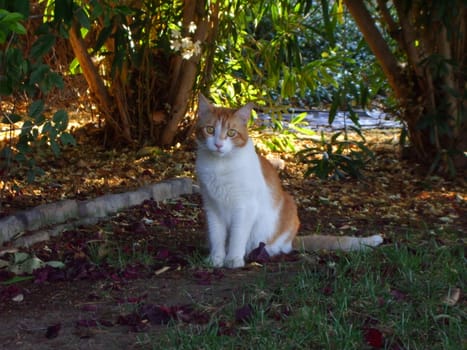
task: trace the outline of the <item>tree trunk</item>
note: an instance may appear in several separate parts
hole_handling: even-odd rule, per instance
[[[172,64],[172,74],[169,99],[171,107],[170,118],[161,136],[161,144],[165,146],[172,145],[173,143],[181,122],[185,116],[188,109],[188,104],[192,97],[192,92],[197,78],[201,55],[195,55],[187,60],[179,56],[175,58]],[[186,29],[191,22],[196,23],[197,29],[193,38],[193,42],[200,41],[204,44],[208,31],[208,27],[209,23],[204,8],[205,4],[204,0],[185,0],[183,14],[183,25]]]
[[[466,108],[465,91],[466,40],[467,30],[465,22],[466,6],[460,1],[453,0],[445,3],[430,1],[409,3],[403,0],[393,0],[397,14],[397,18],[392,17],[385,0],[378,0],[379,10],[391,36],[397,40],[400,52],[405,53],[407,61],[400,65],[378,29],[363,0],[343,0],[355,20],[369,46],[375,55],[398,101],[402,116],[402,120],[406,122],[413,153],[418,161],[427,164],[432,164],[432,168],[452,172],[466,166],[465,148],[467,142],[465,138],[466,132],[465,112]]]
[[[80,34],[80,31],[76,23],[73,23],[69,31],[69,40],[74,53],[80,65],[92,95],[96,98],[101,112],[103,113],[105,121],[113,128],[115,132],[127,142],[130,143],[132,142],[130,131],[127,127],[122,129],[118,123],[113,119],[112,114],[114,111],[112,99],[104,83],[92,61],[87,51],[87,48]]]

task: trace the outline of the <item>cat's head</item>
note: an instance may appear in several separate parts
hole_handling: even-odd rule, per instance
[[[224,156],[229,154],[236,149],[244,147],[248,140],[248,134],[247,125],[254,104],[250,103],[238,109],[233,109],[215,106],[209,102],[210,101],[200,93],[199,98],[198,118],[196,136],[198,147],[206,149],[219,156]]]

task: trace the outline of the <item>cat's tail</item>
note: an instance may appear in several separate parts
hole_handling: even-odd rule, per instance
[[[375,247],[379,245],[384,241],[381,235],[375,235],[368,237],[335,236],[317,235],[308,235],[306,236],[296,236],[293,241],[292,244],[293,249],[298,250],[312,251],[323,250],[359,251],[367,249],[369,247]]]

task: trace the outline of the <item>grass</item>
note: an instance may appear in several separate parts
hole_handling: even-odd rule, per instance
[[[95,240],[87,242],[87,253],[90,260],[92,262],[96,265],[102,265],[106,263],[110,266],[120,269],[123,269],[129,265],[134,264],[140,264],[144,266],[149,266],[153,263],[154,259],[148,247],[146,242],[134,244],[130,247],[106,240]]]
[[[455,298],[449,304],[443,300],[458,287],[465,294],[466,264],[463,245],[459,243],[448,246],[440,246],[434,240],[416,245],[394,245],[382,247],[368,253],[336,254],[321,254],[315,259],[304,259],[294,273],[285,273],[283,279],[275,281],[266,264],[256,282],[234,297],[215,314],[207,325],[186,324],[175,322],[168,327],[167,331],[152,338],[150,332],[139,339],[147,348],[162,349],[407,349],[461,349],[466,347],[465,328],[467,330],[465,300]],[[251,313],[240,319],[236,313],[246,305],[251,305]]]

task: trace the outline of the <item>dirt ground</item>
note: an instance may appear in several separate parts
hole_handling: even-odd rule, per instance
[[[239,271],[223,271],[224,277],[206,285],[200,283],[193,276],[193,270],[171,271],[164,276],[154,276],[122,283],[117,290],[109,290],[106,281],[93,282],[85,280],[54,283],[39,286],[31,284],[23,287],[25,299],[22,303],[4,302],[0,308],[2,327],[0,333],[1,349],[128,349],[151,348],[151,343],[146,342],[147,337],[157,337],[168,326],[135,321],[126,323],[121,318],[134,312],[139,306],[134,297],[146,305],[165,305],[171,307],[186,307],[192,305],[209,305],[210,311],[222,309],[222,305],[255,279],[258,268],[250,268]],[[54,333],[49,330],[58,324],[59,330]],[[195,320],[190,319],[189,322],[202,322]]]
[[[241,298],[244,292],[255,280],[264,267],[255,262],[240,270],[212,269],[204,266],[202,260],[208,253],[205,245],[203,213],[199,210],[200,197],[196,194],[162,204],[151,202],[129,209],[115,217],[91,227],[82,227],[49,241],[37,244],[31,249],[40,259],[67,261],[65,270],[45,269],[35,272],[32,280],[0,287],[0,312],[2,323],[0,330],[0,344],[2,349],[134,349],[151,347],[150,339],[164,332],[169,321],[191,324],[205,324],[212,315],[219,313],[227,302],[236,297]],[[89,262],[95,258],[90,250],[89,242],[98,241],[105,247],[103,230],[112,234],[112,246],[117,242],[123,251],[144,245],[143,254],[154,258],[152,264],[144,266],[138,262],[132,261],[118,269],[103,262],[100,266]],[[268,261],[266,277],[271,284],[287,283],[291,275],[301,264],[297,253]],[[155,221],[143,227],[140,223],[142,218]],[[4,273],[2,277],[6,281],[8,276]],[[148,215],[151,208],[154,215]]]
[[[314,263],[297,254],[251,264],[240,270],[210,269],[201,261],[208,254],[205,242],[205,222],[199,195],[195,194],[161,203],[148,201],[95,225],[79,227],[51,240],[20,251],[34,254],[44,261],[60,261],[66,264],[64,269],[45,267],[35,272],[29,280],[9,282],[16,277],[0,268],[0,349],[134,349],[151,347],[148,337],[155,337],[165,331],[168,323],[204,324],[225,305],[226,301],[242,294],[265,270],[268,283],[286,283],[302,264]],[[289,155],[278,154],[287,165],[280,175],[287,190],[294,194],[299,207],[302,233],[367,235],[382,232],[386,242],[403,242],[416,236],[434,236],[441,244],[465,237],[467,224],[465,176],[452,182],[438,177],[428,177],[418,165],[400,160],[393,141],[394,132],[378,131],[368,138],[370,147],[375,153],[375,158],[369,165],[363,180],[323,181],[313,177],[303,178],[304,168]],[[51,160],[45,156],[42,164],[47,174],[32,185],[23,185],[19,191],[10,190],[5,193],[0,215],[4,216],[25,208],[66,198],[86,199],[105,193],[122,191],[174,176],[193,176],[194,153],[192,147],[164,151],[153,149],[143,154],[139,151],[127,150],[115,151],[103,150],[78,136],[79,146],[65,150],[62,158]],[[11,259],[14,253],[4,253],[0,259]],[[13,248],[7,244],[0,248],[4,252]]]

